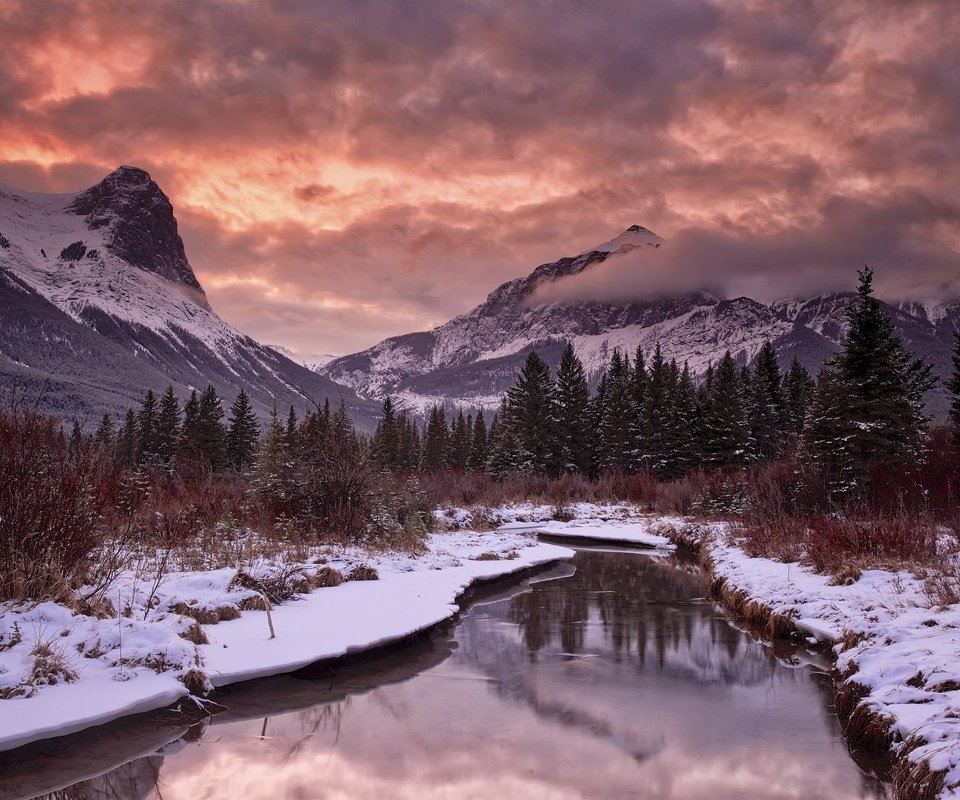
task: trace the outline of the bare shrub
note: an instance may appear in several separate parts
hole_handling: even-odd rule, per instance
[[[54,685],[64,682],[71,682],[77,679],[78,675],[70,664],[62,646],[52,638],[38,640],[31,651],[32,663],[27,681],[31,686]]]
[[[74,448],[68,448],[53,420],[35,413],[13,410],[0,411],[0,600],[45,599],[73,602],[72,589],[88,579],[94,555],[104,538],[104,515],[115,495],[120,470],[114,461],[82,443]]]

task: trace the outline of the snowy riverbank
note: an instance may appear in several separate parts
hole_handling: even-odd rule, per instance
[[[340,549],[301,565],[263,563],[261,573],[291,573],[304,582],[305,593],[273,609],[271,616],[276,637],[271,640],[266,611],[248,608],[259,603],[257,592],[235,585],[236,570],[168,574],[157,587],[141,576],[124,575],[110,595],[128,616],[91,617],[50,602],[20,608],[0,607],[0,698],[0,750],[7,750],[47,737],[65,735],[133,713],[164,707],[189,693],[185,684],[207,688],[294,670],[311,663],[392,643],[448,619],[459,610],[455,600],[470,585],[571,556],[571,551],[522,533],[477,533],[463,531],[429,536],[427,553],[416,557],[397,554],[369,555],[353,549]],[[308,591],[329,569],[346,576],[358,567],[371,567],[378,580],[354,580]]]
[[[550,519],[551,510],[544,506],[515,506],[496,510],[503,530],[543,531],[547,536],[659,547],[664,538],[700,547],[702,559],[710,571],[715,591],[719,591],[733,615],[777,621],[781,630],[794,629],[812,645],[821,644],[833,650],[837,672],[843,677],[837,702],[845,721],[845,732],[854,747],[891,747],[895,762],[894,781],[898,798],[936,797],[942,800],[960,799],[960,605],[939,606],[927,583],[905,570],[865,569],[856,580],[838,584],[831,576],[818,574],[799,564],[750,557],[731,540],[730,527],[723,523],[700,524],[678,517],[635,514],[622,507],[579,504],[568,509],[574,518],[566,522]]]

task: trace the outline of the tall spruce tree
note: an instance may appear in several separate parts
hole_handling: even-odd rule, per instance
[[[253,465],[258,446],[260,435],[260,426],[246,393],[242,389],[232,405],[226,439],[226,454],[229,465],[238,472],[246,472]]]
[[[421,463],[421,467],[424,472],[433,473],[440,472],[450,467],[450,433],[446,421],[444,409],[439,405],[435,405],[431,408],[424,436]]]
[[[132,408],[127,410],[123,424],[117,437],[117,455],[120,462],[125,468],[132,468],[137,464],[138,444],[138,438],[136,414]]]
[[[197,418],[197,451],[205,460],[212,470],[217,471],[223,470],[227,462],[226,439],[226,429],[223,422],[225,414],[221,400],[213,386],[209,384],[200,397]]]
[[[371,441],[371,452],[374,458],[381,467],[391,471],[399,471],[401,468],[399,464],[400,439],[401,435],[399,422],[396,416],[392,399],[387,395],[382,406],[382,415]]]
[[[178,399],[175,394],[172,386],[168,385],[161,398],[157,417],[156,436],[156,457],[159,467],[169,472],[173,467],[177,452],[180,434],[180,423],[181,413]]]
[[[753,370],[748,401],[750,430],[752,439],[753,453],[758,460],[765,460],[778,456],[782,452],[785,424],[785,403],[782,382],[782,377],[777,357],[770,341],[766,340],[763,344],[754,361]]]
[[[830,465],[843,482],[836,487],[843,492],[857,494],[865,489],[871,465],[877,462],[908,463],[919,459],[922,433],[926,422],[923,404],[924,395],[934,384],[929,364],[911,355],[895,332],[894,325],[872,293],[873,270],[865,268],[859,272],[858,296],[848,311],[849,328],[843,347],[823,368],[829,374],[824,381],[819,381],[813,403],[818,417],[805,433],[805,446]],[[820,436],[821,432],[835,428],[840,435]]]
[[[795,354],[783,382],[784,390],[785,414],[785,429],[796,438],[803,431],[808,408],[814,391],[814,382],[806,368],[801,364]]]
[[[950,409],[949,413],[952,424],[955,444],[960,446],[960,332],[954,332],[954,345],[952,353],[952,372],[946,386],[951,396]]]
[[[575,353],[572,343],[567,342],[561,357],[556,376],[557,432],[559,447],[559,462],[561,471],[585,475],[589,474],[591,465],[591,431],[589,407],[590,399],[586,376],[582,363]]]
[[[470,454],[472,426],[472,419],[468,420],[465,416],[462,409],[459,409],[456,419],[452,425],[450,443],[450,466],[455,469],[466,471]]]
[[[524,461],[523,470],[539,474],[559,474],[556,389],[547,364],[534,350],[528,356],[514,385],[507,393],[507,418],[500,422],[510,428],[521,446]]]
[[[707,467],[724,468],[744,465],[750,453],[750,443],[741,376],[729,351],[727,351],[711,376],[706,413],[706,430],[705,455]]]
[[[642,466],[662,478],[672,474],[673,468],[675,431],[672,405],[673,397],[670,368],[663,356],[659,342],[657,342],[650,362],[649,375],[646,381],[646,393],[643,413],[639,415],[641,428],[642,451],[640,457]]]
[[[633,468],[635,459],[633,430],[636,413],[629,360],[620,353],[619,349],[614,349],[606,375],[604,406],[600,423],[599,453],[599,465],[602,471],[615,471],[628,472]]]
[[[116,434],[115,427],[112,416],[105,412],[94,435],[94,441],[98,448],[104,451],[108,451],[114,447]]]
[[[152,389],[148,389],[141,402],[137,417],[137,454],[136,459],[138,463],[156,464],[158,447],[157,434],[157,420],[158,412],[156,396]]]
[[[468,470],[479,473],[486,471],[489,454],[487,429],[483,411],[479,410],[474,420],[471,441],[471,448],[468,463]]]

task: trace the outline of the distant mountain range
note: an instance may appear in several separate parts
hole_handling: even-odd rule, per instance
[[[589,271],[615,253],[662,245],[662,238],[636,224],[615,238],[579,255],[540,265],[530,275],[502,284],[478,307],[432,330],[392,337],[365,351],[335,359],[320,368],[320,373],[372,400],[391,395],[403,406],[421,411],[437,401],[493,409],[506,389],[513,383],[527,354],[535,349],[555,368],[566,341],[572,341],[592,381],[596,381],[616,347],[632,356],[640,344],[648,355],[659,341],[666,357],[688,365],[697,376],[729,350],[742,365],[750,362],[766,339],[772,342],[785,368],[794,355],[813,372],[838,348],[846,328],[845,312],[854,294],[840,293],[767,304],[745,297],[725,299],[704,291],[618,303],[580,301],[542,304],[535,303],[534,291],[544,284]],[[910,350],[929,359],[940,376],[949,375],[953,334],[960,322],[960,303],[927,304],[916,302],[885,306]],[[931,410],[938,414],[946,407],[943,389],[930,393]]]
[[[372,429],[381,399],[390,394],[401,406],[420,412],[435,402],[493,409],[534,348],[555,368],[566,341],[572,341],[593,382],[597,380],[615,347],[632,355],[640,344],[648,354],[659,341],[664,353],[700,375],[728,349],[742,363],[749,363],[767,338],[772,341],[785,367],[795,354],[813,372],[838,348],[845,331],[845,312],[853,294],[832,294],[768,304],[744,297],[726,299],[704,291],[618,302],[577,301],[541,303],[536,290],[590,270],[614,255],[664,245],[662,238],[637,224],[585,253],[538,266],[532,273],[499,286],[478,307],[432,330],[392,337],[363,352],[336,358],[323,355],[300,357],[283,347],[262,345],[228,325],[214,313],[189,263],[169,199],[144,170],[122,166],[93,187],[77,194],[36,194],[0,186],[0,390],[66,418],[94,424],[104,410],[118,414],[136,402],[148,387],[159,391],[171,382],[182,396],[211,382],[228,404],[245,387],[262,417],[276,398],[280,407],[343,399],[361,429]],[[953,333],[960,324],[960,303],[908,303],[885,306],[909,348],[929,359],[940,376],[949,375]],[[947,407],[943,388],[930,395],[935,414]]]
[[[343,400],[362,427],[370,427],[377,406],[273,348],[264,346],[226,324],[211,308],[187,258],[170,201],[145,171],[124,165],[94,186],[77,194],[37,194],[0,186],[0,391],[63,417],[95,425],[103,411],[120,413],[140,398],[148,387],[159,391],[171,382],[181,396],[212,383],[228,406],[243,387],[261,416],[265,416],[275,397],[282,408]]]

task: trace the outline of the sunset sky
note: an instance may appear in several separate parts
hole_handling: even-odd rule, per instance
[[[172,200],[191,262],[220,316],[256,338],[307,353],[355,351],[390,335],[428,328],[472,307],[500,282],[527,273],[538,263],[581,252],[637,222],[665,237],[665,269],[648,286],[659,291],[705,284],[765,299],[853,286],[857,266],[874,265],[882,294],[927,299],[960,296],[960,4],[953,0],[673,0],[669,2],[463,2],[444,0],[255,2],[198,0],[65,2],[0,0],[0,182],[35,191],[79,191],[123,163],[147,168]]]

